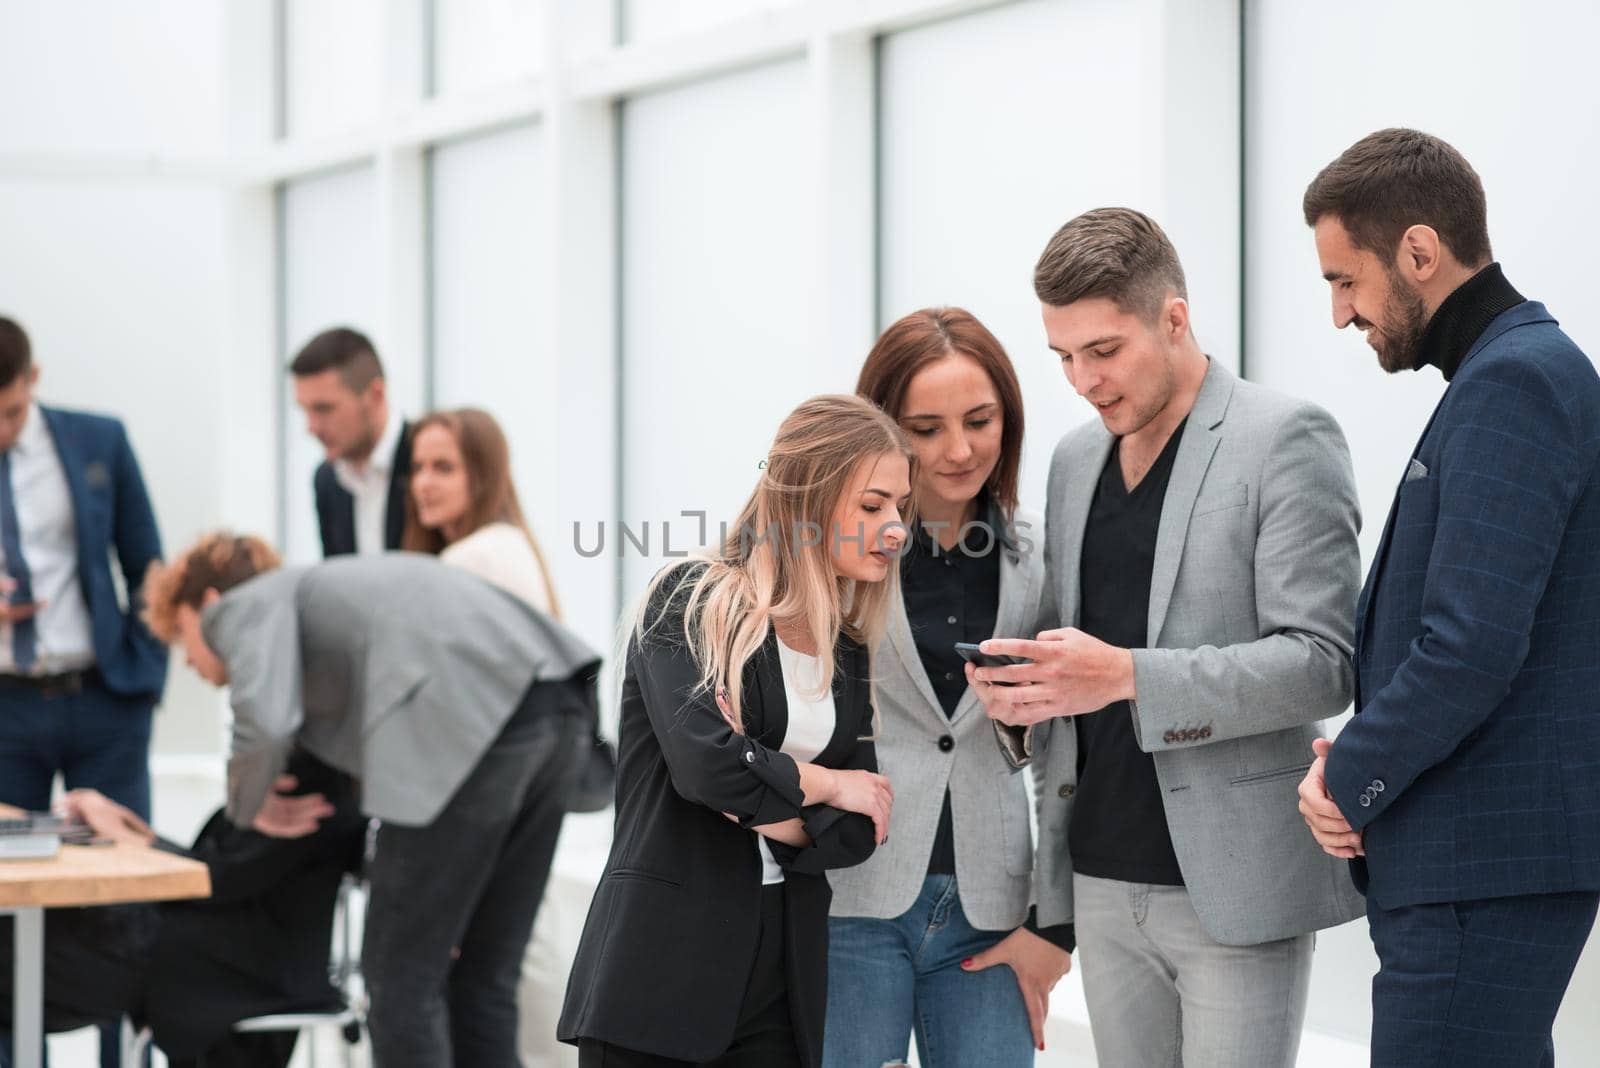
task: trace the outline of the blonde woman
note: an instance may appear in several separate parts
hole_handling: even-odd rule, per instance
[[[711,559],[665,569],[650,585],[634,622],[622,686],[616,834],[604,875],[594,898],[568,988],[559,1035],[579,1045],[581,1065],[816,1065],[821,1061],[830,892],[824,871],[862,862],[885,837],[892,797],[887,781],[876,774],[867,654],[893,593],[913,459],[894,421],[860,397],[824,396],[805,402],[782,423],[757,487]]]

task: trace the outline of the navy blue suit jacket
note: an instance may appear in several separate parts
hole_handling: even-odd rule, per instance
[[[108,689],[120,695],[158,697],[163,689],[169,657],[167,649],[138,618],[143,603],[139,595],[149,565],[161,557],[162,550],[156,520],[134,453],[121,421],[105,416],[40,407],[65,472],[75,520],[79,582],[90,614],[97,667]],[[114,552],[127,592],[126,606],[120,602],[110,566]]]
[[[1365,860],[1352,864],[1357,883],[1383,907],[1600,888],[1600,375],[1540,303],[1526,301],[1495,318],[1466,356],[1424,432],[1397,493],[1358,608],[1355,650],[1357,714],[1338,737],[1326,764],[1327,787],[1351,826],[1364,832]]]
[[[313,479],[314,496],[324,557],[355,553],[357,549],[353,497],[339,482],[331,461],[325,461],[316,468]],[[408,423],[403,422],[391,467],[391,475],[385,523],[385,547],[392,550],[399,548],[404,526],[406,489],[410,475],[411,455]]]

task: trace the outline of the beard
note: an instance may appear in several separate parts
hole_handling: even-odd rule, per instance
[[[1381,368],[1390,374],[1416,369],[1421,343],[1429,323],[1422,298],[1409,287],[1392,269],[1388,274],[1389,290],[1382,313],[1382,320],[1376,327],[1376,336],[1372,342]]]

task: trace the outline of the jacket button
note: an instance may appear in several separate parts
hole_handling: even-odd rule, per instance
[[[1200,737],[1203,739],[1208,739],[1212,733],[1212,729],[1209,725],[1200,729]]]
[[[1058,796],[1063,799],[1069,798],[1073,795],[1075,788],[1072,784],[1063,784],[1058,791]]]
[[[938,747],[941,751],[948,752],[954,748],[955,742],[951,735],[945,734],[940,737],[937,743]]]
[[[1374,779],[1371,785],[1372,790],[1376,793],[1380,793],[1384,791],[1385,785],[1381,779]]]
[[[1166,730],[1163,735],[1163,742],[1167,744],[1172,744],[1176,741],[1174,732],[1171,730]]]
[[[1363,793],[1358,799],[1359,805],[1364,808],[1370,807],[1372,800],[1371,795]]]
[[[753,750],[748,750],[744,753],[744,757],[747,763],[754,763],[755,759],[755,755]]]

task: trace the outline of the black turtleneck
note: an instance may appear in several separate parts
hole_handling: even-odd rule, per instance
[[[1430,320],[1418,347],[1416,369],[1431,365],[1439,368],[1447,382],[1452,379],[1469,350],[1496,317],[1527,300],[1506,281],[1499,263],[1490,263],[1457,288],[1443,301]]]

